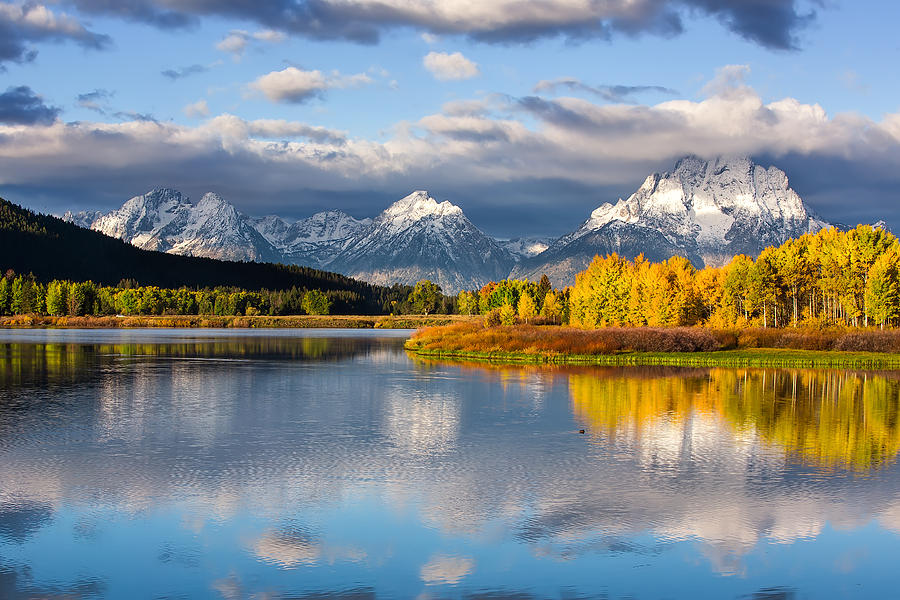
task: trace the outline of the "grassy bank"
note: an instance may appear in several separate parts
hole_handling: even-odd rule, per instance
[[[762,331],[758,330],[718,331],[699,328],[612,328],[589,330],[551,326],[531,326],[485,327],[480,323],[471,322],[421,329],[405,344],[408,350],[420,356],[443,359],[536,364],[648,365],[699,367],[722,366],[749,367],[806,367],[884,369],[900,368],[900,333],[875,331]]]
[[[0,316],[0,328],[346,328],[350,329],[367,328],[378,328],[413,329],[438,326],[469,321],[473,318],[454,315],[427,315],[375,316],[343,315],[316,316],[310,315],[284,316],[213,316],[209,315],[137,316],[103,316],[61,317],[32,315]]]

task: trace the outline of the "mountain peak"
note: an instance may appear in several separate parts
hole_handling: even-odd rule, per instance
[[[400,219],[407,222],[414,222],[430,216],[440,217],[462,214],[462,209],[448,201],[438,203],[427,191],[417,190],[394,203],[383,212],[381,216],[388,220],[395,220]]]
[[[206,192],[201,198],[196,206],[200,209],[217,210],[224,210],[233,209],[233,205],[223,199],[221,196],[214,192]]]
[[[460,208],[447,201],[439,203],[424,190],[414,192],[394,203],[383,212],[329,264],[328,268],[377,284],[385,282],[411,284],[421,279],[429,279],[440,285],[444,292],[454,294],[461,290],[480,287],[489,281],[507,277],[514,260],[511,254],[482,232],[467,219]]]
[[[750,156],[736,154],[734,155],[721,155],[708,160],[696,155],[688,155],[678,160],[675,165],[674,174],[681,175],[688,173],[694,173],[702,176],[712,170],[719,173],[723,172],[727,170],[737,172],[748,172],[756,165]]]
[[[557,283],[570,283],[575,272],[587,266],[594,255],[614,252],[630,257],[642,253],[651,260],[663,260],[674,254],[688,257],[697,266],[722,264],[737,254],[757,255],[765,246],[781,244],[787,239],[818,230],[829,225],[815,217],[789,185],[786,174],[775,166],[767,168],[757,164],[749,156],[723,156],[707,159],[691,155],[678,160],[671,172],[651,174],[631,196],[614,204],[606,203],[595,209],[579,229],[559,239],[539,259],[520,266],[518,275],[535,276],[543,270],[556,274]]]
[[[130,199],[129,202],[136,202],[147,205],[158,206],[164,203],[185,204],[190,203],[190,199],[179,191],[172,188],[157,186],[144,194]]]

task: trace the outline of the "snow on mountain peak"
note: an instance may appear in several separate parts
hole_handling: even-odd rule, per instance
[[[595,210],[574,237],[597,230],[613,221],[652,227],[674,241],[675,237],[695,239],[702,247],[724,247],[732,241],[734,224],[739,222],[743,228],[757,229],[765,223],[767,229],[795,230],[812,219],[802,201],[790,187],[785,173],[774,167],[764,168],[745,156],[718,157],[710,160],[689,156],[678,161],[672,172],[650,175],[636,192],[626,200],[619,200],[615,205],[606,203]],[[817,229],[821,223],[813,219],[808,228]]]
[[[380,217],[383,220],[401,221],[411,223],[430,216],[439,217],[457,215],[462,215],[462,209],[446,200],[439,203],[424,190],[418,190],[395,202],[382,213]]]
[[[738,254],[756,255],[768,245],[779,245],[788,239],[817,231],[829,225],[814,216],[790,186],[786,174],[776,167],[763,167],[746,156],[724,156],[708,160],[695,156],[687,156],[678,161],[672,171],[648,176],[637,190],[625,200],[604,204],[595,209],[579,229],[558,239],[546,252],[532,260],[523,261],[512,275],[535,277],[546,271],[560,284],[572,282],[575,272],[586,267],[594,255],[615,252],[630,258],[643,253],[649,260],[664,260],[675,253],[687,257],[697,266],[723,264]]]

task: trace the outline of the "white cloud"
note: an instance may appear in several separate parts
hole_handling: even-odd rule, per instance
[[[477,64],[463,56],[460,52],[450,53],[429,52],[423,59],[423,64],[433,75],[437,80],[463,80],[473,78],[480,74],[480,72]]]
[[[286,39],[286,35],[282,32],[270,29],[267,29],[255,32],[251,32],[243,30],[231,30],[228,35],[215,45],[217,50],[232,54],[235,60],[239,60],[247,48],[253,41],[257,41],[269,43],[281,43]]]
[[[343,75],[337,72],[327,75],[318,70],[307,71],[294,67],[288,67],[280,71],[274,71],[260,77],[248,86],[262,93],[272,102],[302,103],[320,94],[329,89],[353,87],[372,83],[372,78],[366,74]]]
[[[185,115],[190,118],[199,118],[208,116],[210,113],[208,105],[205,99],[202,99],[194,103],[186,105],[183,110]]]
[[[751,88],[731,89],[699,101],[675,100],[653,105],[608,105],[575,98],[495,98],[449,103],[443,112],[425,116],[414,123],[397,125],[393,137],[385,142],[348,139],[344,133],[288,121],[245,121],[226,114],[194,127],[134,120],[122,123],[56,123],[48,127],[0,126],[0,185],[38,181],[78,159],[86,178],[117,165],[143,165],[181,155],[199,160],[225,150],[233,154],[252,154],[269,167],[301,163],[335,182],[350,174],[362,189],[388,176],[419,177],[426,182],[453,182],[464,176],[481,185],[535,178],[558,179],[596,186],[640,180],[650,166],[690,153],[713,156],[719,154],[817,155],[900,166],[900,114],[888,115],[879,123],[853,113],[829,117],[821,106],[788,98],[765,104]],[[254,85],[274,101],[295,101],[319,90],[348,85],[356,79],[304,71],[292,67],[259,79]],[[305,137],[309,141],[275,145],[267,139]]]
[[[17,4],[13,3],[0,2],[0,20],[15,24],[20,27],[50,35],[58,35],[77,39],[89,37],[93,35],[88,32],[83,24],[72,17],[63,13],[56,14],[42,4],[34,3]]]
[[[91,32],[78,20],[64,13],[55,13],[43,4],[36,2],[24,2],[12,3],[0,1],[0,71],[3,63],[7,61],[25,63],[33,61],[38,52],[30,46],[32,42],[45,41],[73,41],[87,48],[100,49],[107,47],[110,41],[108,36]]]
[[[241,140],[248,140],[252,138],[275,139],[293,139],[304,138],[315,142],[339,145],[346,143],[346,133],[321,127],[293,121],[269,119],[262,119],[247,121],[230,114],[224,114],[216,117],[208,123],[208,127],[220,132],[225,137]]]
[[[215,45],[216,49],[223,52],[231,53],[238,56],[243,53],[248,43],[248,38],[244,35],[239,34],[232,32],[222,40]]]
[[[149,173],[160,173],[150,183],[171,173],[215,184],[224,190],[239,184],[251,170],[269,193],[285,193],[299,188],[338,191],[397,191],[419,184],[454,192],[464,181],[467,190],[533,189],[535,181],[562,182],[582,190],[612,186],[635,187],[650,172],[669,166],[682,155],[746,154],[779,160],[782,156],[807,169],[808,180],[825,165],[845,165],[854,171],[860,189],[867,186],[869,194],[856,194],[858,213],[866,202],[885,210],[883,198],[900,184],[900,113],[876,121],[851,113],[828,115],[821,106],[787,98],[768,103],[738,79],[726,77],[714,94],[700,100],[674,100],[652,105],[598,104],[587,99],[496,96],[448,103],[441,112],[397,124],[386,141],[349,138],[346,133],[291,121],[268,120],[246,121],[232,115],[221,115],[194,126],[134,120],[121,123],[59,122],[44,126],[0,125],[0,186],[54,185],[54,189],[79,189],[100,181],[147,179]],[[260,78],[253,86],[274,101],[297,102],[330,88],[351,85],[360,78],[290,68]],[[840,191],[824,190],[829,202],[837,206]],[[184,164],[193,165],[185,176]]]
[[[588,38],[608,38],[617,33],[632,35],[643,33],[672,37],[685,29],[685,17],[706,16],[718,21],[735,35],[768,48],[796,49],[798,34],[816,19],[816,13],[805,4],[824,4],[821,0],[806,3],[799,0],[591,0],[334,0],[264,2],[192,0],[127,0],[66,0],[86,13],[106,14],[156,25],[181,27],[194,23],[201,17],[222,18],[256,22],[266,27],[316,39],[342,39],[371,44],[377,42],[383,34],[397,28],[410,28],[434,35],[459,34],[483,41],[503,43],[529,42],[539,38],[564,36],[577,40]]]
[[[726,65],[717,69],[715,77],[705,85],[702,91],[704,94],[710,96],[727,94],[734,90],[739,90],[744,88],[746,78],[750,71],[749,65]]]
[[[270,29],[259,31],[253,34],[254,39],[271,43],[280,43],[286,40],[286,36],[283,32]]]

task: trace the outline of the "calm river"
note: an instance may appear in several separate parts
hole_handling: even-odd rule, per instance
[[[809,370],[498,367],[429,362],[408,357],[401,347],[408,331],[27,330],[0,332],[0,598],[169,598],[266,599],[437,598],[782,599],[887,598],[900,596],[900,373]]]

